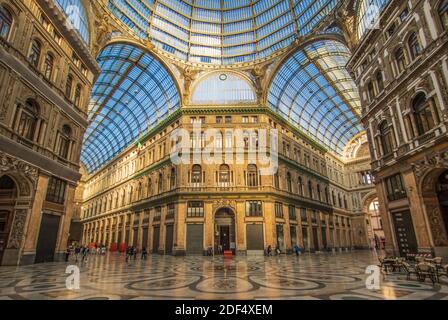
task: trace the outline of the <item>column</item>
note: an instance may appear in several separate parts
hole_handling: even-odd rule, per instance
[[[428,226],[424,212],[423,208],[425,207],[424,203],[418,191],[419,189],[414,173],[411,169],[410,171],[403,173],[403,179],[407,190],[409,202],[409,206],[411,213],[413,223],[419,251],[430,252],[432,247],[433,247],[432,243],[431,238],[428,232]]]
[[[75,186],[69,185],[66,192],[66,201],[65,210],[61,220],[58,234],[58,238],[56,247],[55,258],[56,261],[63,261],[65,252],[67,248],[68,241],[70,229],[72,218],[74,211],[74,204]]]
[[[142,212],[138,213],[139,222],[138,229],[137,246],[137,248],[142,249],[144,245],[145,246],[147,245],[145,244],[143,245],[142,243],[143,239],[143,227],[142,227],[144,215],[144,211],[140,211]]]
[[[238,201],[236,205],[235,220],[236,244],[236,248],[237,252],[246,253],[247,248],[246,237],[245,211],[245,201]]]
[[[213,247],[214,249],[214,216],[213,207],[211,202],[205,202],[204,205],[205,214],[204,215],[204,249],[208,248],[209,247]]]
[[[268,247],[269,245],[274,249],[276,246],[276,228],[275,207],[275,202],[267,202],[266,201],[264,210],[265,226],[265,247]]]
[[[129,232],[129,236],[127,246],[132,246],[134,245],[133,241],[134,237],[134,225],[135,213],[132,213],[131,216]]]
[[[186,214],[187,208],[185,202],[176,204],[176,209],[177,211],[175,216],[174,237],[173,242],[174,240],[174,246],[173,255],[185,255],[186,251],[186,246],[185,242],[186,236],[186,222],[185,224],[186,218]]]
[[[292,252],[291,241],[290,227],[289,212],[289,206],[287,205],[283,205],[285,225],[283,226],[284,230],[284,235],[285,249],[287,253],[291,253]]]

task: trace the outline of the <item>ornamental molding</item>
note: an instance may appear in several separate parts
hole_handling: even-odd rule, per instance
[[[219,200],[215,200],[212,206],[214,214],[215,212],[216,214],[217,210],[224,208],[229,208],[233,210],[234,214],[236,214],[236,201],[232,200],[225,199],[221,199]]]
[[[19,249],[21,248],[24,236],[24,230],[26,222],[27,214],[28,210],[26,209],[17,209],[14,214],[14,218],[12,226],[12,230],[9,239],[8,245],[8,249]]]
[[[11,175],[16,177],[19,176],[16,182],[18,185],[21,196],[30,196],[31,194],[30,184],[28,182],[30,179],[33,184],[36,184],[38,177],[39,172],[38,169],[1,151],[0,152],[0,175],[10,173]]]
[[[443,152],[435,153],[431,155],[427,155],[424,159],[416,163],[413,163],[412,166],[416,175],[419,180],[430,170],[435,169],[448,168],[448,151]]]

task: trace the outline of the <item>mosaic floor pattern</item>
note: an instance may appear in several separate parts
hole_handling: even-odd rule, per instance
[[[366,252],[303,255],[299,258],[292,256],[270,257],[239,257],[226,261],[221,257],[193,257],[149,256],[146,261],[138,260],[126,263],[124,257],[113,253],[106,256],[91,256],[87,263],[80,264],[80,290],[70,290],[66,289],[66,268],[69,263],[52,263],[21,267],[0,267],[0,299],[32,299],[45,300],[50,299],[93,300],[162,299],[282,299],[328,299],[332,300],[379,299],[438,299],[448,300],[448,281],[446,277],[441,279],[441,284],[434,285],[428,280],[424,283],[413,280],[407,282],[405,274],[388,275],[382,281],[380,290],[372,291],[367,289],[365,285],[366,276],[365,272],[367,265],[376,265],[378,261],[374,253]]]

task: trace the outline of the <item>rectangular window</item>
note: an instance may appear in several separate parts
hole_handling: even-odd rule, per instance
[[[246,216],[251,217],[258,217],[262,216],[262,202],[260,201],[247,201],[246,204]]]
[[[160,206],[155,208],[154,221],[160,221],[161,219],[162,206],[161,208]]]
[[[190,201],[189,203],[188,201],[187,213],[187,217],[204,217],[204,203],[201,201]]]
[[[223,118],[221,116],[217,116],[216,118],[216,122],[217,124],[221,124],[223,122]]]
[[[174,219],[175,211],[175,204],[168,204],[167,207],[167,214],[166,218],[167,220],[170,219]]]
[[[297,220],[296,213],[296,209],[294,205],[289,205],[288,209],[289,213],[289,219],[292,220]]]
[[[59,204],[64,204],[65,200],[65,192],[67,183],[65,181],[58,179],[54,177],[51,177],[48,184],[46,197],[46,201]]]
[[[225,119],[225,123],[228,124],[232,123],[232,117],[230,116],[226,116]]]
[[[276,218],[283,218],[283,204],[281,203],[275,203],[275,214]]]
[[[302,223],[306,223],[308,222],[306,208],[302,208],[300,209],[301,215],[301,219]]]
[[[390,177],[386,179],[386,185],[388,197],[389,201],[393,201],[398,200],[405,198],[407,196],[405,188],[401,174],[397,174],[395,175]]]

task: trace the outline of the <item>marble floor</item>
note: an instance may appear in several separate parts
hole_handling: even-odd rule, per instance
[[[125,257],[114,253],[104,256],[90,256],[87,263],[80,264],[80,290],[70,290],[66,289],[66,266],[75,262],[65,263],[52,263],[21,267],[0,267],[0,299],[74,300],[79,299],[101,300],[154,299],[281,299],[328,299],[332,300],[379,299],[438,299],[448,300],[448,278],[442,278],[441,283],[433,286],[431,282],[407,281],[404,274],[387,275],[382,281],[380,290],[372,291],[365,288],[366,266],[378,264],[376,254],[369,252],[353,252],[349,253],[303,255],[299,259],[294,256],[266,257],[237,257],[228,261],[220,257],[196,257],[149,256],[146,262],[138,259],[129,263],[125,263]]]

